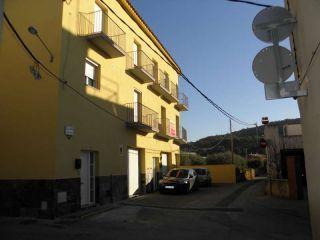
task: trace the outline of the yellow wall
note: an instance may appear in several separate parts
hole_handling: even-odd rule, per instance
[[[317,52],[300,89],[308,89],[308,96],[299,98],[298,101],[302,122],[303,143],[304,147],[305,161],[308,189],[308,197],[313,235],[313,239],[320,239],[320,230],[319,226],[320,218],[320,196],[319,179],[320,163],[319,159],[320,151],[320,129],[318,125],[320,121],[320,96],[319,92],[320,88],[320,83],[319,79],[320,69],[319,67],[320,63],[319,51]],[[294,44],[291,36],[291,50],[295,51],[298,69],[300,78],[304,75],[309,64],[310,59],[316,48],[320,38],[320,29],[319,27],[320,17],[319,13],[320,9],[320,2],[315,0],[304,1],[295,0],[285,1],[291,12],[297,21],[296,25],[293,32],[294,40]]]
[[[41,80],[35,80],[30,73],[29,67],[34,64],[33,60],[28,56],[9,28],[5,20],[3,24],[3,35],[0,41],[0,77],[1,81],[0,88],[0,128],[1,144],[0,179],[48,179],[53,178],[53,166],[56,155],[55,146],[57,118],[58,90],[57,82],[41,70]],[[4,1],[4,11],[26,43],[39,59],[45,63],[53,72],[58,72],[60,64],[61,40],[62,2],[49,0],[37,1],[28,1],[28,5],[25,0]],[[49,55],[36,37],[30,34],[27,30],[29,26],[34,26],[53,53],[54,57],[53,63],[49,62]]]
[[[222,164],[220,165],[200,165],[184,166],[182,167],[189,168],[206,168],[210,171],[212,179],[212,183],[236,183],[236,178],[235,165],[231,164]]]
[[[172,139],[168,142],[155,139],[153,133],[143,136],[125,127],[124,123],[100,111],[73,94],[67,89],[61,87],[59,93],[59,112],[57,133],[58,155],[56,165],[56,177],[79,177],[79,172],[73,168],[73,159],[80,156],[80,150],[93,150],[99,152],[99,166],[98,175],[127,174],[127,147],[146,149],[146,154],[140,154],[140,160],[147,162],[141,164],[143,173],[152,163],[152,157],[160,157],[161,152],[173,153],[173,159],[179,150],[179,146],[174,144]],[[174,121],[179,112],[174,107],[173,103],[169,104],[147,88],[146,84],[141,83],[126,73],[126,57],[108,59],[85,38],[77,36],[78,12],[93,12],[94,0],[84,2],[77,0],[64,5],[63,11],[62,34],[63,43],[61,75],[65,77],[71,85],[76,87],[79,91],[87,95],[96,103],[106,108],[122,119],[126,119],[126,111],[124,104],[133,102],[133,91],[138,89],[142,94],[142,103],[160,114],[162,105],[167,108],[167,117]],[[160,69],[169,73],[170,81],[178,83],[178,74],[157,55],[126,26],[102,3],[109,15],[126,33],[126,52],[132,51],[132,45],[134,41],[138,41],[143,51],[152,59],[156,60]],[[99,90],[84,85],[84,62],[87,57],[99,64],[101,69],[100,86]],[[125,21],[154,48],[157,48],[147,37],[134,21],[130,18],[116,1],[103,1]],[[70,140],[66,139],[61,132],[65,125],[73,125],[76,130],[75,136]],[[120,157],[119,150],[121,144],[124,148],[124,154]]]
[[[160,157],[161,152],[168,152],[170,161],[177,162],[175,158],[180,148],[172,140],[166,141],[155,139],[154,134],[140,135],[135,131],[127,128],[124,122],[118,120],[95,107],[45,73],[41,70],[42,79],[37,81],[30,75],[29,66],[34,63],[25,53],[6,24],[4,24],[3,37],[0,43],[0,69],[1,77],[0,100],[1,104],[0,123],[2,153],[0,172],[0,179],[71,178],[79,177],[79,171],[74,169],[74,160],[80,157],[82,150],[98,151],[97,174],[99,176],[127,174],[127,153],[128,147],[141,149],[146,153],[140,155],[142,174],[152,163],[152,157]],[[142,103],[160,114],[162,105],[167,109],[167,117],[174,122],[179,113],[174,107],[174,103],[169,103],[148,89],[146,84],[142,84],[126,73],[126,57],[108,59],[102,52],[98,50],[84,37],[78,36],[78,22],[79,12],[93,12],[95,0],[54,1],[50,0],[36,1],[11,0],[5,2],[4,9],[27,44],[40,60],[75,89],[88,97],[95,103],[121,118],[126,119],[126,111],[124,104],[133,102],[133,93],[135,89],[142,93]],[[160,69],[168,73],[171,81],[178,84],[178,74],[157,55],[111,12],[106,5],[124,19],[151,47],[156,49],[155,45],[126,13],[116,0],[104,0],[103,5],[111,18],[126,32],[126,52],[132,51],[132,45],[134,41],[138,41],[142,49],[149,57],[157,61]],[[86,56],[100,65],[100,89],[96,89],[86,86],[84,80],[84,66]],[[38,29],[40,35],[54,55],[54,62],[50,63],[48,54],[37,38],[28,33],[27,28],[31,25]],[[64,134],[64,128],[67,124],[75,127],[75,134],[71,139],[67,139]],[[123,146],[123,154],[118,150]]]

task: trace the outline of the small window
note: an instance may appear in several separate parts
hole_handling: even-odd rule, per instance
[[[99,65],[97,64],[92,61],[88,59],[86,59],[85,66],[85,84],[93,87],[98,88],[97,74]]]

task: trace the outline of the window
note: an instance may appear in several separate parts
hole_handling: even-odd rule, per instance
[[[93,87],[98,88],[97,77],[98,68],[99,66],[95,63],[88,59],[86,59],[85,66],[85,84]]]

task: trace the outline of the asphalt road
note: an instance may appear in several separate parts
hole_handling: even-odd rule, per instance
[[[153,194],[123,202],[119,207],[75,222],[51,221],[38,221],[4,218],[0,220],[0,233],[1,239],[19,239],[46,240],[57,239],[61,240],[68,239],[164,239],[235,239],[311,239],[309,219],[306,201],[296,201],[271,198],[264,195],[264,181],[252,184],[229,185],[203,189],[197,192],[186,195],[167,195]]]

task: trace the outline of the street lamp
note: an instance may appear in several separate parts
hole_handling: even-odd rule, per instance
[[[48,52],[50,56],[50,62],[53,62],[54,57],[52,53],[48,47],[45,43],[41,38],[38,33],[38,31],[35,27],[31,26],[29,26],[28,29],[29,33],[35,36],[39,39],[42,44],[46,49]]]

